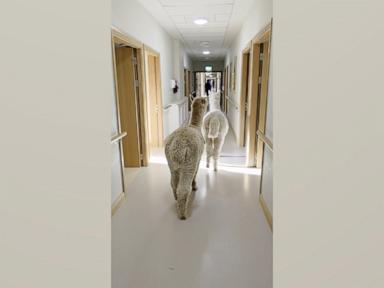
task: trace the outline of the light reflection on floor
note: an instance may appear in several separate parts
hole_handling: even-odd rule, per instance
[[[245,174],[250,175],[261,175],[261,169],[255,168],[251,168],[232,165],[220,164],[218,166],[218,170],[225,171],[233,173]],[[167,161],[165,157],[166,156],[152,155],[149,162],[151,163],[167,165]],[[202,160],[201,160],[199,168],[200,169],[208,170],[212,170],[212,172],[214,172],[212,166],[209,168],[206,167],[206,161]]]

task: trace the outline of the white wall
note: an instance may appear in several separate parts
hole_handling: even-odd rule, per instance
[[[0,37],[1,41],[0,66],[0,128],[2,141],[0,152],[0,221],[1,233],[0,242],[1,268],[0,287],[30,287],[49,288],[83,287],[104,288],[111,282],[110,271],[110,187],[110,162],[111,99],[113,94],[110,37],[110,1],[76,0],[56,1],[36,0],[0,1]]]
[[[236,91],[229,90],[229,96],[233,98],[237,104],[240,98],[241,62],[241,57],[242,51],[252,39],[272,18],[272,0],[258,0],[250,11],[248,17],[244,20],[244,24],[238,34],[238,36],[232,44],[228,53],[226,56],[225,65],[228,65],[234,62],[234,57],[237,56],[236,79]],[[232,105],[229,104],[228,119],[235,133],[236,137],[238,137],[240,128],[239,115],[239,110],[235,109]]]
[[[147,11],[141,4],[134,0],[112,0],[112,25],[129,35],[149,46],[160,53],[162,91],[163,107],[181,98],[184,92],[183,70],[185,62],[190,62],[183,46],[179,41],[172,38]],[[174,94],[170,85],[171,79],[178,79],[179,89],[178,93]],[[164,131],[164,135],[168,135],[168,131]]]
[[[188,53],[184,53],[184,57],[183,61],[184,63],[184,67],[190,70],[192,70],[193,69],[192,64],[192,59],[186,54]]]
[[[275,209],[278,213],[274,220],[275,233],[274,238],[274,283],[280,287],[338,288],[343,287],[355,288],[362,287],[379,288],[384,287],[383,261],[384,257],[384,183],[383,178],[384,148],[384,87],[383,82],[384,20],[383,16],[384,2],[379,0],[332,1],[328,0],[309,1],[305,0],[276,0],[274,7],[274,104],[274,136],[275,152],[274,183],[277,192],[274,196]]]
[[[173,95],[177,99],[181,99],[185,96],[184,89],[184,69],[187,69],[192,70],[192,63],[190,58],[186,52],[184,47],[180,40],[176,39],[174,39],[173,47],[174,63],[174,77],[178,82],[179,89],[177,93]]]
[[[174,71],[174,40],[145,9],[141,4],[134,0],[112,0],[112,24],[123,32],[135,38],[159,52],[161,56],[161,70],[163,102],[164,106],[173,101],[177,98],[170,89],[170,80],[175,78]]]

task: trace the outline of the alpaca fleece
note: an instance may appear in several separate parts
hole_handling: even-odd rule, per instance
[[[195,194],[195,190],[197,189],[195,180],[202,154],[204,150],[204,138],[201,131],[202,120],[207,106],[207,100],[202,97],[198,97],[193,100],[191,118],[189,124],[186,126],[179,128],[169,135],[165,142],[165,154],[171,174],[171,185],[176,202],[177,214],[180,219],[185,219],[191,215],[191,209]]]
[[[220,155],[224,141],[229,129],[228,121],[224,113],[220,109],[220,93],[213,94],[213,93],[209,95],[210,105],[210,111],[204,116],[203,123],[203,128],[206,145],[207,163],[208,169],[210,164],[210,159],[213,158],[214,166],[214,171],[217,171],[217,165],[218,159]]]

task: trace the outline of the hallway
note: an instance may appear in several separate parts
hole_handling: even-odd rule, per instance
[[[114,0],[112,7],[112,50],[115,86],[115,96],[112,103],[112,204],[112,288],[272,288],[272,208],[272,162],[273,158],[272,93],[268,88],[269,78],[272,4],[270,0],[253,1],[243,0],[234,1],[152,0]],[[215,79],[215,90],[219,95],[218,105],[227,119],[229,127],[218,163],[218,172],[213,172],[213,164],[206,169],[206,152],[204,148],[197,176],[197,190],[191,217],[184,221],[178,220],[175,202],[170,183],[170,173],[164,153],[164,140],[179,127],[188,124],[192,98],[200,95],[206,80]],[[245,61],[244,53],[252,54],[251,61]]]
[[[161,163],[159,152],[155,158],[157,163],[152,163],[147,167],[140,170],[127,188],[127,197],[112,219],[112,287],[170,288],[177,287],[189,288],[272,287],[272,236],[258,199],[258,187],[260,179],[255,168],[242,168],[241,174],[236,166],[232,170],[220,165],[217,173],[207,169],[200,169],[198,173],[198,187],[192,216],[185,221],[181,221],[176,217],[174,201],[169,183],[170,175],[166,162]],[[231,156],[231,137],[229,137],[222,153]],[[203,161],[200,167],[205,168]]]

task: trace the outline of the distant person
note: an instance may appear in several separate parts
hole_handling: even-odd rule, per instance
[[[205,93],[208,97],[209,96],[209,92],[210,92],[212,88],[210,80],[207,80],[205,84]]]

